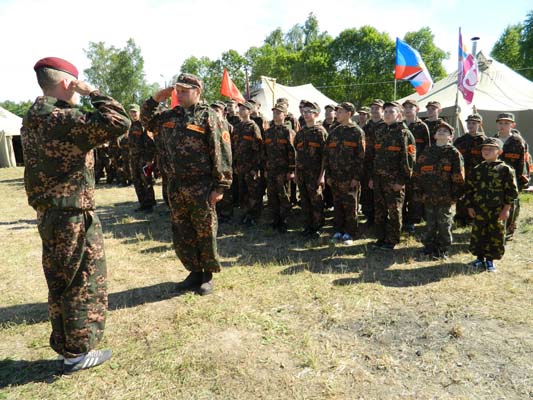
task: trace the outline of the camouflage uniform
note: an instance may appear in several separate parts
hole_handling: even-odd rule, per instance
[[[368,188],[368,182],[372,177],[366,173],[366,171],[372,171],[372,159],[370,158],[373,153],[376,131],[380,125],[385,124],[382,119],[378,121],[369,120],[362,129],[363,129],[365,135],[366,149],[370,150],[365,153],[365,175],[362,184],[361,197],[360,202],[361,200],[362,211],[370,225],[374,223],[374,200],[373,189]]]
[[[294,172],[295,168],[295,152],[293,144],[295,134],[293,130],[284,125],[273,125],[265,132],[264,152],[265,168],[267,175],[267,185],[268,205],[271,212],[273,226],[280,228],[286,228],[286,219],[291,208],[290,199],[289,179],[288,175]]]
[[[357,125],[351,122],[347,125],[339,125],[330,132],[326,141],[324,156],[324,162],[325,176],[330,180],[334,203],[334,226],[335,232],[346,233],[353,237],[357,235],[357,215],[360,187],[360,183],[364,174],[365,142],[363,130]],[[356,186],[352,186],[353,180],[357,181]]]
[[[223,125],[213,110],[206,104],[198,103],[186,109],[178,106],[170,110],[158,110],[158,104],[152,97],[144,102],[141,111],[141,120],[144,126],[157,137],[158,147],[163,149],[163,168],[169,177],[168,190],[174,246],[177,255],[186,269],[192,272],[220,272],[220,264],[217,252],[216,238],[218,226],[215,207],[209,203],[210,192],[215,191],[221,193],[231,185],[232,174],[231,167],[231,140],[228,132],[223,130]]]
[[[25,172],[24,180],[29,203],[37,212],[38,229],[42,242],[42,263],[49,291],[48,300],[52,332],[49,345],[57,352],[66,357],[76,357],[95,348],[103,336],[108,299],[106,277],[107,273],[101,224],[95,212],[94,148],[110,140],[115,140],[129,128],[130,121],[127,113],[120,104],[111,98],[93,92],[89,98],[96,111],[85,114],[63,101],[47,96],[38,97],[24,117],[21,135],[24,152]]]
[[[413,224],[420,223],[424,213],[424,207],[422,203],[416,201],[414,197],[413,183],[409,182],[406,186],[406,190],[404,206],[403,210],[404,214],[404,222],[409,225]],[[429,135],[429,130],[426,124],[421,120],[417,118],[414,122],[407,124],[408,128],[414,136],[416,145],[416,151],[417,157],[420,156],[426,147],[430,146],[431,141]]]
[[[427,119],[423,122],[427,125],[429,132],[429,137],[430,141],[429,145],[433,145],[434,143],[434,136],[438,128],[444,120],[440,118],[435,119],[437,120],[431,121]]]
[[[128,136],[129,140],[130,164],[130,169],[134,186],[141,210],[150,209],[156,204],[155,195],[153,187],[153,179],[151,175],[147,176],[143,171],[143,167],[149,162],[153,162],[155,157],[155,146],[153,141],[147,134],[140,121],[133,121]]]
[[[240,202],[238,179],[236,179],[235,165],[233,165],[233,174],[234,178],[232,182],[231,189],[230,188],[233,205],[234,207],[238,207]],[[232,134],[234,135],[235,128],[241,121],[240,115],[228,115],[227,120],[232,127]],[[234,144],[234,136],[232,137],[232,144]]]
[[[233,215],[233,193],[231,187],[224,191],[224,195],[221,201],[216,204],[217,214],[219,217],[219,221],[222,222],[230,219]],[[232,125],[224,118],[221,122],[223,126],[223,131],[227,131],[230,135],[230,139],[233,144],[234,130]],[[233,148],[232,153],[233,155]]]
[[[475,167],[472,173],[467,177],[466,186],[466,207],[475,209],[476,215],[473,223],[469,250],[481,260],[485,258],[489,260],[500,259],[504,256],[505,223],[499,219],[499,215],[504,205],[512,204],[518,196],[518,191],[513,168],[502,161],[498,160],[493,162],[485,161]]]
[[[117,139],[118,145],[120,149],[120,157],[118,167],[118,172],[122,185],[126,186],[130,185],[132,181],[131,176],[130,168],[129,147],[129,140],[128,135],[124,134]]]
[[[324,200],[324,205],[326,209],[334,207],[334,197],[333,192],[331,186],[327,182],[327,174],[326,177],[326,182],[324,188],[323,194]],[[335,119],[330,122],[326,120],[323,121],[322,124],[328,135],[337,127],[339,126],[339,122]],[[357,203],[360,201],[357,199]],[[357,213],[357,207],[356,210]]]
[[[453,221],[452,205],[462,193],[464,182],[464,169],[463,158],[457,149],[451,145],[438,146],[434,145],[426,148],[418,158],[413,174],[413,187],[417,198],[423,202],[425,210],[426,229],[422,241],[426,249],[437,254],[443,254],[447,252],[452,242],[452,234],[451,230]]]
[[[529,178],[529,172],[526,166],[527,152],[527,145],[521,135],[513,134],[504,142],[500,159],[504,161],[514,169],[517,186],[519,191],[528,186]],[[520,205],[518,196],[513,203],[510,212],[510,217],[507,223],[506,232],[510,240],[516,229],[520,210]],[[498,133],[494,137],[500,138],[499,137]]]
[[[416,155],[415,139],[403,122],[397,122],[390,125],[381,124],[376,132],[372,149],[367,144],[367,154],[371,153],[368,158],[371,162],[370,175],[373,181],[375,224],[377,241],[393,246],[399,243],[402,223],[402,210],[405,193],[405,187],[398,191],[393,190],[393,184],[405,185],[410,180]]]
[[[464,160],[465,176],[468,177],[473,171],[474,167],[483,162],[480,145],[486,137],[483,133],[479,133],[474,136],[467,133],[459,137],[454,141],[454,145],[462,155]],[[456,204],[456,212],[455,219],[459,221],[460,224],[465,224],[472,219],[468,215],[465,204],[465,197],[461,195]]]
[[[296,135],[294,144],[296,149],[296,179],[300,194],[301,205],[305,220],[306,229],[317,231],[324,225],[324,219],[323,200],[322,191],[318,183],[319,178],[322,172],[322,161],[327,133],[320,123],[310,127],[304,126]]]
[[[239,181],[239,186],[240,204],[244,211],[244,216],[246,221],[254,221],[259,218],[262,210],[262,201],[260,173],[262,166],[262,147],[263,143],[260,129],[254,121],[251,120],[247,121],[243,121],[236,126],[234,133],[234,152],[235,168]]]
[[[109,143],[104,143],[94,149],[95,155],[95,164],[94,168],[95,172],[95,183],[98,183],[105,174],[106,179],[106,183],[112,183],[115,175],[113,169],[112,162],[110,154]]]

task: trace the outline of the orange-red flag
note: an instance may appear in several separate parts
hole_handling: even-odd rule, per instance
[[[177,94],[175,89],[173,89],[171,96],[171,109],[179,105],[179,101],[177,97]]]
[[[222,95],[243,103],[246,101],[239,90],[230,78],[228,73],[226,69],[224,70],[221,87],[220,92]]]

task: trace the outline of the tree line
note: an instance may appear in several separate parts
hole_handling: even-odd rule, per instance
[[[243,54],[231,49],[223,52],[220,58],[214,60],[207,57],[189,56],[181,66],[181,71],[198,75],[204,82],[204,97],[210,101],[223,99],[219,92],[224,67],[236,85],[245,93],[247,72],[252,86],[263,75],[275,78],[278,83],[289,86],[311,83],[327,96],[338,101],[349,101],[357,105],[368,104],[373,98],[393,99],[394,90],[395,38],[370,26],[345,29],[335,37],[320,29],[317,17],[311,12],[303,24],[296,24],[285,33],[280,27],[268,34],[261,46],[251,47]],[[103,42],[90,42],[85,52],[92,65],[84,71],[86,80],[122,103],[126,104],[142,102],[161,86],[157,83],[147,83],[144,70],[144,61],[140,47],[130,38],[123,49],[107,45]],[[489,55],[533,81],[533,9],[527,15],[523,23],[507,26]],[[451,55],[435,45],[433,33],[429,27],[424,27],[416,31],[406,33],[402,39],[419,51],[435,82],[447,75],[442,63]],[[0,103],[1,106],[20,116],[24,114],[31,104],[30,100],[18,103],[8,100]],[[409,82],[397,81],[397,97],[401,98],[414,92]]]

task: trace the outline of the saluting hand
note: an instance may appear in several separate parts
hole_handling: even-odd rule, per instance
[[[92,92],[96,90],[93,86],[88,83],[84,81],[78,80],[72,80],[69,85],[69,89],[73,89],[74,91],[78,93],[82,96],[87,96]]]
[[[175,89],[172,87],[167,87],[167,88],[160,90],[157,92],[152,96],[155,101],[159,103],[160,102],[162,102],[166,100],[171,96],[172,92]]]
[[[223,196],[223,193],[219,193],[216,191],[212,191],[210,194],[209,198],[209,202],[211,206],[215,206],[216,203],[222,200]]]

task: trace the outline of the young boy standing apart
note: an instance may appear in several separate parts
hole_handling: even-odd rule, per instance
[[[518,196],[518,192],[514,169],[497,158],[502,152],[502,142],[496,138],[488,138],[483,141],[481,149],[484,162],[475,167],[473,173],[467,177],[466,192],[466,205],[469,216],[474,219],[469,250],[478,258],[471,264],[475,267],[486,267],[487,271],[496,272],[494,261],[503,257],[505,250],[505,225],[510,215],[511,205]]]

